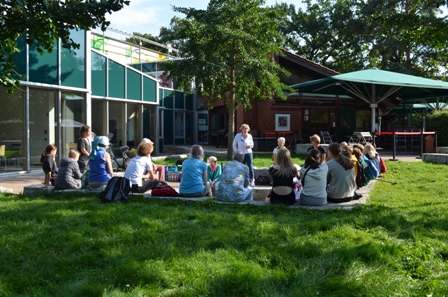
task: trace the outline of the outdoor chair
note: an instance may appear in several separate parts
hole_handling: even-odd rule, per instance
[[[320,131],[321,137],[321,143],[326,144],[330,144],[332,141],[331,135],[330,135],[329,131]]]

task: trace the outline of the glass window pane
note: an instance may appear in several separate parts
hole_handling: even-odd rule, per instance
[[[184,105],[185,100],[184,99],[185,97],[183,92],[176,92],[175,95],[175,107],[178,109],[184,109],[185,107],[185,103]]]
[[[130,69],[127,69],[127,99],[137,100],[141,100],[141,86],[142,84],[141,79],[141,75],[138,73]]]
[[[167,108],[173,108],[174,106],[174,94],[172,90],[164,90],[163,102],[163,106]]]
[[[194,139],[193,135],[194,131],[193,129],[186,129],[186,144],[193,144],[193,139]],[[189,127],[193,127],[194,120],[193,113],[189,112],[187,112],[186,115],[186,126]]]
[[[185,112],[176,112],[175,115],[175,137],[184,137],[185,133],[184,113]]]
[[[108,131],[107,132],[108,126],[106,122],[107,108],[107,101],[105,100],[92,100],[92,112],[95,116],[92,116],[92,123],[91,130],[96,136],[107,135]]]
[[[37,51],[35,46],[30,46],[29,53],[29,81],[36,82],[51,84],[58,84],[58,80],[57,76],[58,72],[57,55],[58,50],[57,47],[57,42],[54,43],[53,49],[51,53],[46,53],[42,55]]]
[[[130,148],[135,147],[138,145],[143,137],[141,136],[140,129],[141,125],[140,124],[140,109],[141,105],[139,104],[127,104],[127,143],[126,145],[130,147]]]
[[[125,79],[125,67],[111,60],[109,60],[109,97],[112,97],[124,99],[125,93],[125,85],[124,87]]]
[[[123,146],[125,142],[124,141],[125,137],[124,132],[124,102],[116,102],[110,101],[109,106],[109,127],[108,132],[110,135],[111,140],[109,141],[115,146]]]
[[[151,102],[156,102],[156,82],[146,77],[143,77],[144,85],[143,95],[144,97],[144,101]],[[159,98],[163,98],[162,96]]]
[[[190,94],[186,96],[186,109],[190,111],[193,111],[193,106],[194,98],[193,94]]]
[[[17,48],[21,51],[18,53],[14,53],[13,56],[14,61],[19,69],[17,70],[20,75],[25,75],[26,73],[26,45],[25,38],[20,36],[17,40]],[[17,75],[12,76],[17,79],[23,80],[27,79],[23,77],[20,77]]]
[[[63,47],[61,49],[61,84],[65,86],[69,86],[82,88],[86,88],[85,77],[86,62],[85,59],[85,31],[83,30],[80,31],[72,30],[70,32],[70,36],[74,41],[80,45],[80,49],[75,49],[69,50]]]
[[[91,65],[92,95],[101,96],[106,96],[106,57],[103,56],[97,53],[92,51],[91,54]]]
[[[30,88],[29,100],[30,120],[30,125],[29,129],[30,137],[30,155],[31,169],[41,169],[40,157],[45,148],[49,144],[56,143],[56,118],[57,114],[56,109],[56,92],[52,91]],[[60,152],[58,149],[58,155]]]
[[[8,171],[21,171],[23,163],[23,148],[22,144],[24,143],[23,136],[23,125],[24,121],[23,114],[23,94],[21,90],[15,90],[13,94],[8,94],[8,89],[4,87],[0,87],[0,104],[2,107],[0,110],[0,146],[4,145],[5,155],[0,155],[0,173]]]
[[[172,145],[174,144],[173,139],[174,141],[174,131],[173,127],[174,121],[174,112],[171,110],[164,110],[163,113],[163,129],[161,132],[165,133],[163,134],[159,134],[164,136],[164,140],[165,145]]]
[[[143,111],[143,131],[142,138],[145,137],[151,139],[155,144],[157,143],[154,137],[153,129],[156,125],[156,108],[155,106],[151,106],[145,105]]]
[[[76,144],[78,140],[79,136],[79,131],[80,127],[84,124],[85,120],[85,96],[83,93],[69,92],[62,92],[61,97],[61,110],[62,114],[61,125],[61,142],[63,146],[59,150],[59,154],[65,158],[68,154],[68,153],[71,148],[76,150]]]

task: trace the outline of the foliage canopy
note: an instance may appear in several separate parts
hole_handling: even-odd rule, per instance
[[[341,0],[306,0],[307,10],[296,9],[294,5],[278,4],[282,9],[288,13],[289,19],[281,31],[288,37],[285,47],[309,59],[343,73],[372,67],[431,78],[442,78],[447,70],[441,69],[440,65],[446,65],[448,58],[446,47],[448,36],[447,15],[442,9],[446,4],[444,0],[429,1],[417,0],[413,1],[405,0],[369,0],[363,1]]]
[[[234,111],[240,104],[245,108],[251,108],[251,98],[260,99],[286,98],[282,90],[286,87],[280,80],[278,73],[286,73],[273,58],[273,54],[280,54],[279,46],[282,41],[282,36],[278,30],[286,15],[277,9],[261,7],[265,2],[261,0],[211,0],[208,5],[207,10],[199,10],[192,8],[173,7],[175,11],[180,12],[187,16],[183,19],[177,19],[172,22],[170,32],[164,31],[164,37],[175,44],[183,58],[165,63],[168,78],[176,80],[178,89],[188,92],[192,91],[192,86],[196,86],[195,90],[198,96],[207,98],[208,106],[212,107],[216,101],[223,100],[226,107],[229,112],[229,148],[232,146],[234,131]],[[232,150],[229,149],[228,158],[232,157]]]

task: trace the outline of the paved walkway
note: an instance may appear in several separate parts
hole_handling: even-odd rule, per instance
[[[16,174],[0,174],[0,188],[12,189],[12,193],[19,194],[23,191],[23,187],[27,185],[43,183],[44,179],[44,175],[42,171],[39,170],[28,173]],[[411,155],[401,155],[403,154],[396,155],[396,159],[400,161],[409,162],[421,162],[422,160],[417,157],[418,153]],[[225,148],[216,148],[213,146],[204,146],[204,150],[207,155],[212,154],[219,154],[223,155],[227,152]],[[379,151],[379,152],[383,159],[387,160],[392,159],[392,153]],[[184,150],[180,153],[187,154],[189,147],[178,147],[177,149]],[[177,186],[179,183],[173,183],[172,186]]]

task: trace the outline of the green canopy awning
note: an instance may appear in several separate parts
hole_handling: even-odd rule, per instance
[[[301,93],[311,93],[324,94],[343,95],[356,97],[370,104],[372,111],[372,116],[371,123],[372,131],[374,131],[375,121],[375,109],[382,100],[392,97],[398,97],[403,100],[407,100],[423,98],[432,98],[440,96],[448,96],[448,83],[440,81],[409,75],[389,71],[374,69],[369,69],[342,74],[289,86]]]

